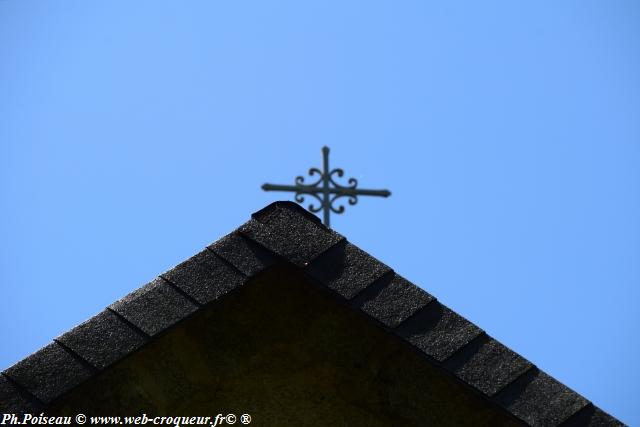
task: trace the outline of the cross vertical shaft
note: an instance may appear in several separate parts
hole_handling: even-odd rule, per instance
[[[329,149],[326,145],[322,148],[323,158],[323,219],[323,223],[328,227],[330,227],[330,212],[329,189]]]

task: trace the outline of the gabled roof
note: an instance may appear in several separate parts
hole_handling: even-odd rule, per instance
[[[0,377],[0,413],[38,412],[59,397],[144,345],[159,334],[243,285],[251,278],[281,261],[292,264],[354,310],[362,313],[382,329],[406,342],[428,362],[472,389],[481,396],[528,425],[602,426],[623,424],[594,406],[586,399],[543,372],[530,362],[490,337],[481,329],[446,307],[433,297],[351,243],[338,233],[323,226],[317,217],[292,202],[276,202],[255,213],[248,222],[194,256],[108,307],[102,312],[59,337],[50,344],[4,371]]]

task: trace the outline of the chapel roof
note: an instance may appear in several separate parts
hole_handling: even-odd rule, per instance
[[[4,371],[0,377],[0,413],[38,412],[56,399],[148,343],[160,334],[213,303],[223,303],[226,295],[243,286],[250,279],[280,262],[285,262],[296,267],[312,280],[324,287],[339,301],[365,316],[385,331],[403,341],[430,363],[527,425],[599,426],[624,425],[598,408],[582,396],[539,369],[534,364],[497,341],[480,328],[441,303],[435,297],[396,273],[391,268],[351,243],[337,232],[322,225],[317,217],[292,202],[276,202],[253,214],[249,221],[196,254],[108,307],[100,313],[57,338],[53,342]]]

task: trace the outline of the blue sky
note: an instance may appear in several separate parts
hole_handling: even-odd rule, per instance
[[[390,188],[390,199],[365,198],[332,221],[332,227],[541,368],[628,424],[639,425],[640,262],[640,6],[634,1],[439,2],[323,1],[295,2],[61,1],[0,0],[0,300],[1,369],[9,366],[246,221],[252,212],[287,195],[260,191],[263,182],[288,184],[310,167],[321,166],[321,146],[331,146],[331,162],[366,188]]]

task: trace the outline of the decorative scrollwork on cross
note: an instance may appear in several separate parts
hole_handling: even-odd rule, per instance
[[[305,183],[305,177],[299,175],[295,179],[295,186],[286,185],[264,184],[261,188],[266,191],[286,191],[295,193],[294,198],[297,203],[304,204],[306,195],[316,199],[319,205],[314,201],[308,204],[308,209],[314,213],[323,210],[323,221],[326,226],[330,227],[330,211],[341,215],[345,210],[345,205],[333,202],[345,196],[349,205],[357,204],[359,195],[387,197],[391,194],[388,190],[357,189],[358,181],[354,178],[349,178],[346,185],[339,184],[334,179],[334,175],[341,179],[344,175],[342,168],[329,169],[329,148],[325,146],[322,150],[323,156],[323,169],[315,168],[309,168],[308,175],[312,178],[318,174],[318,179],[311,183]]]
[[[314,213],[319,212],[323,207],[323,202],[321,198],[317,194],[309,192],[297,192],[294,197],[295,201],[301,204],[305,203],[305,196],[311,196],[315,198],[321,204],[316,207],[313,203],[309,203],[308,208],[310,212]]]

